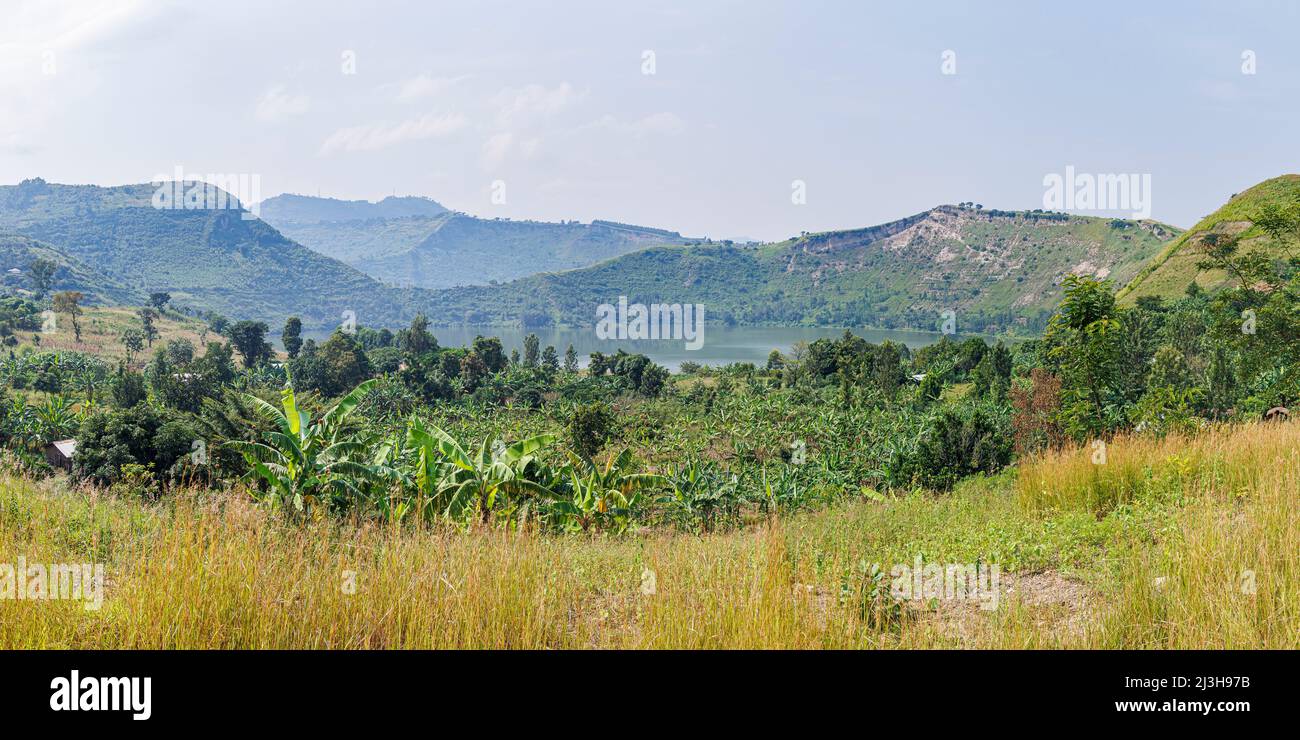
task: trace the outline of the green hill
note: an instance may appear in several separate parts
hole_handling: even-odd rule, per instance
[[[457,213],[317,222],[314,233],[353,234],[357,240],[336,242],[339,248],[370,250],[356,263],[386,281],[421,284],[497,280],[546,265],[598,262],[579,269],[552,269],[504,283],[430,290],[391,287],[353,267],[308,249],[265,223],[237,210],[171,210],[152,207],[153,185],[111,187],[58,185],[33,180],[0,189],[0,233],[10,234],[0,256],[21,271],[38,253],[63,264],[56,286],[83,290],[94,304],[138,304],[150,291],[167,290],[177,304],[278,325],[289,315],[301,315],[309,327],[333,326],[350,310],[363,325],[396,327],[421,310],[436,324],[500,324],[592,326],[597,306],[627,296],[632,303],[703,303],[709,321],[754,325],[815,325],[934,329],[945,312],[954,311],[959,331],[1038,330],[1059,300],[1061,278],[1072,271],[1110,277],[1120,284],[1130,281],[1178,230],[1156,222],[1082,217],[1041,211],[1012,212],[946,205],[878,227],[804,235],[781,243],[755,246],[709,243],[662,245],[682,239],[677,233],[600,221],[587,224],[474,219]],[[316,216],[367,212],[353,203],[334,210],[298,196],[289,211]],[[389,212],[439,206],[423,199],[386,205]],[[13,290],[26,288],[26,276],[12,273],[5,284]]]
[[[50,184],[38,179],[0,188],[0,230],[45,243],[85,270],[84,276],[100,287],[90,291],[131,303],[151,291],[169,291],[176,303],[240,318],[262,319],[276,325],[292,314],[300,315],[308,325],[326,326],[338,323],[344,311],[353,311],[359,322],[372,325],[396,325],[410,315],[400,307],[410,294],[393,291],[356,270],[295,243],[261,220],[244,218],[240,210],[171,210],[152,207],[153,185],[109,187]]]
[[[23,236],[12,234],[0,234],[0,286],[8,293],[21,294],[32,289],[29,268],[36,259],[43,259],[57,263],[50,292],[72,290],[84,293],[86,305],[111,305],[143,302],[144,294],[133,290],[53,246]]]
[[[390,207],[384,214],[379,210],[393,198],[372,205],[361,201],[338,201],[296,195],[271,197],[261,205],[262,217],[290,238],[325,255],[344,262],[377,279],[392,284],[424,288],[442,288],[512,280],[539,273],[581,268],[650,246],[687,241],[676,232],[598,220],[591,223],[521,221],[506,219],[482,219],[456,212],[414,213]]]
[[[1222,270],[1202,270],[1198,265],[1205,257],[1205,245],[1211,236],[1239,236],[1241,250],[1260,249],[1273,250],[1261,229],[1254,225],[1254,220],[1269,207],[1294,208],[1300,203],[1300,175],[1290,174],[1268,180],[1234,196],[1223,206],[1172,241],[1130,282],[1119,293],[1120,302],[1131,303],[1144,296],[1172,298],[1183,294],[1193,280],[1202,288],[1211,291],[1225,286],[1230,278]]]
[[[593,325],[596,306],[627,296],[630,302],[703,303],[708,320],[728,323],[936,328],[944,311],[954,311],[960,331],[1037,330],[1061,297],[1060,282],[1071,271],[1111,278],[1122,284],[1138,271],[1178,229],[1155,222],[1083,217],[1056,213],[993,211],[964,207],[942,206],[905,219],[870,228],[814,234],[754,248],[714,244],[646,249],[586,269],[536,276],[499,286],[459,288],[435,292],[429,302],[431,320],[439,322]]]

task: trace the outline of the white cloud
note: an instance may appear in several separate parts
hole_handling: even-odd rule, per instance
[[[158,15],[163,7],[150,5],[142,0],[124,0],[108,3],[91,0],[70,0],[63,2],[18,2],[16,7],[6,7],[6,23],[0,31],[0,49],[24,46],[68,50],[102,44],[130,31],[139,24]]]
[[[539,136],[520,140],[513,134],[509,132],[501,132],[491,136],[484,144],[482,150],[482,161],[485,169],[492,170],[502,165],[509,155],[516,152],[524,159],[533,159],[540,151],[542,140]]]
[[[320,154],[331,154],[338,151],[370,151],[382,149],[404,142],[422,140],[450,135],[464,128],[469,121],[460,113],[438,114],[431,113],[395,124],[375,123],[337,130],[326,139],[320,150]]]
[[[497,93],[491,100],[498,107],[497,123],[500,128],[507,128],[550,117],[585,97],[585,93],[578,92],[569,83],[564,82],[552,90],[538,84],[531,84],[521,88],[506,88]]]
[[[0,31],[0,121],[8,129],[0,132],[0,152],[26,154],[41,148],[34,142],[48,134],[52,123],[69,108],[102,90],[97,64],[118,52],[114,45],[127,43],[173,11],[159,4],[150,5],[142,0],[122,0],[112,3],[89,0],[18,0],[5,3]]]
[[[409,102],[436,95],[446,90],[470,76],[464,75],[452,78],[433,77],[424,73],[415,77],[402,81],[381,86],[381,90],[392,94],[395,100],[399,102]]]
[[[484,167],[488,169],[496,168],[502,164],[512,147],[514,137],[510,132],[496,134],[490,137],[483,146],[482,154]]]
[[[258,102],[255,114],[258,120],[269,122],[276,122],[307,113],[310,109],[310,98],[303,94],[289,94],[283,86],[276,86],[266,92]]]
[[[578,127],[575,131],[580,132],[595,130],[609,130],[641,138],[653,135],[675,136],[684,132],[687,126],[686,122],[679,116],[671,112],[660,112],[629,122],[622,121],[613,115],[607,114],[596,120]]]
[[[677,135],[682,133],[686,127],[685,121],[674,113],[668,112],[659,112],[643,118],[629,124],[628,129],[634,135],[638,136],[655,135]]]
[[[0,152],[18,155],[27,155],[35,152],[36,148],[23,140],[17,133],[11,132],[0,132]]]

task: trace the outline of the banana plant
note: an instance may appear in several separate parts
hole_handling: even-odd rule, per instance
[[[553,501],[550,508],[553,516],[562,529],[589,531],[594,526],[620,533],[624,532],[631,523],[644,490],[670,486],[669,480],[661,475],[629,472],[633,459],[631,450],[625,449],[618,455],[608,460],[602,470],[590,458],[570,453],[571,464],[566,468],[569,496]]]
[[[362,383],[327,411],[318,422],[313,422],[308,414],[298,408],[292,385],[287,384],[281,393],[282,410],[255,396],[246,395],[246,400],[276,429],[264,435],[264,442],[228,441],[223,445],[242,454],[251,468],[250,477],[259,478],[266,483],[267,491],[264,498],[276,508],[285,507],[298,514],[309,513],[332,496],[336,501],[364,497],[360,485],[376,482],[377,475],[360,460],[367,446],[362,442],[342,437],[343,426],[347,417],[375,384],[373,379]]]
[[[734,517],[739,508],[740,502],[738,494],[739,480],[735,474],[728,476],[718,471],[715,466],[694,460],[672,472],[668,478],[671,488],[669,494],[661,498],[660,502],[676,509],[692,527],[698,526],[709,532],[713,529],[720,514]]]
[[[36,407],[34,412],[37,428],[38,443],[42,444],[67,437],[78,427],[81,421],[74,409],[73,401],[61,395],[48,397],[44,403]]]
[[[23,446],[29,449],[38,449],[44,442],[41,425],[37,417],[36,411],[21,398],[12,398],[4,414],[4,434],[19,441]]]
[[[555,491],[538,481],[548,475],[535,453],[554,442],[555,435],[543,434],[508,444],[488,438],[484,439],[476,454],[471,454],[452,437],[438,427],[412,424],[408,430],[408,444],[417,450],[412,477],[422,501],[428,499],[443,515],[458,518],[476,510],[484,522],[488,522],[495,507],[510,504],[509,496],[555,498]]]
[[[442,454],[439,441],[422,419],[412,414],[404,428],[376,447],[371,462],[371,468],[386,485],[381,487],[372,503],[381,516],[390,521],[400,520],[413,512],[421,519],[428,519],[445,512],[439,506],[444,481],[453,466]]]
[[[375,449],[370,464],[370,469],[375,478],[370,487],[371,499],[368,503],[382,519],[391,522],[399,522],[413,511],[424,512],[419,500],[412,502],[407,494],[414,486],[413,478],[408,469],[408,461],[412,454],[407,445],[407,433],[403,431],[393,435],[386,441],[379,443]]]

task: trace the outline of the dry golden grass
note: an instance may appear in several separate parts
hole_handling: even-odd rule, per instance
[[[1297,493],[1300,488],[1300,426],[1222,428],[1192,439],[1120,439],[1109,445],[1106,470],[1096,470],[1087,448],[1028,462],[1018,472],[962,485],[948,496],[912,495],[881,502],[858,501],[733,532],[699,536],[653,533],[609,540],[489,529],[420,531],[341,522],[289,525],[269,516],[238,495],[193,492],[155,506],[67,488],[63,482],[0,478],[0,562],[106,562],[108,578],[103,609],[89,612],[78,602],[0,601],[0,648],[461,648],[1262,647],[1300,647]],[[998,610],[984,613],[970,604],[891,603],[868,598],[867,564],[909,563],[920,553],[930,562],[1001,564],[1006,592]],[[1254,590],[1242,588],[1245,571],[1254,571]]]
[[[122,332],[129,328],[141,328],[138,308],[124,307],[85,307],[79,321],[82,328],[81,342],[77,342],[71,322],[66,315],[57,315],[53,330],[40,333],[40,344],[35,344],[32,334],[21,332],[17,334],[20,343],[13,350],[20,353],[28,346],[35,351],[74,351],[93,354],[113,363],[125,357],[126,351],[120,340]],[[169,311],[155,320],[155,327],[160,334],[154,341],[155,348],[175,339],[188,339],[202,355],[204,341],[226,341],[211,330],[204,332],[204,322]],[[133,358],[133,366],[142,368],[152,355],[152,350],[148,348]]]
[[[1019,502],[1031,510],[1084,508],[1099,515],[1134,503],[1160,503],[1178,507],[1177,527],[1120,565],[1117,592],[1103,612],[1092,644],[1103,647],[1182,648],[1300,648],[1300,424],[1260,424],[1214,428],[1194,436],[1172,436],[1162,440],[1123,437],[1108,446],[1105,464],[1094,464],[1091,449],[1051,454],[1022,467],[1017,487]]]

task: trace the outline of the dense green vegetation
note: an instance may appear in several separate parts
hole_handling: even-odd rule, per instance
[[[1212,421],[1253,419],[1300,398],[1297,261],[1260,259],[1226,238],[1207,254],[1207,266],[1235,277],[1231,286],[1211,295],[1192,283],[1177,301],[1146,297],[1127,307],[1116,302],[1111,281],[1070,274],[1044,336],[1010,345],[950,337],[917,351],[887,341],[876,346],[851,333],[796,346],[789,355],[774,351],[765,366],[736,365],[714,370],[688,365],[675,377],[640,354],[591,355],[583,372],[574,354],[527,339],[522,356],[507,357],[499,339],[481,336],[468,347],[441,347],[423,314],[398,332],[364,326],[338,330],[322,343],[301,339],[302,321],[291,317],[280,333],[290,357],[282,361],[267,341],[273,330],[266,322],[213,315],[198,344],[184,336],[162,341],[154,325],[169,309],[171,294],[157,290],[121,339],[129,358],[118,366],[77,352],[12,351],[0,373],[14,397],[0,420],[0,432],[30,468],[38,471],[43,444],[70,435],[80,440],[72,474],[105,485],[130,485],[153,497],[196,477],[213,486],[244,486],[278,510],[301,516],[343,513],[392,521],[478,518],[509,523],[536,521],[552,528],[613,531],[658,524],[706,529],[739,523],[745,513],[799,509],[837,499],[915,489],[948,490],[966,476],[997,473],[1019,454],[1104,439],[1129,430],[1158,435],[1191,430]],[[64,290],[41,298],[8,298],[0,324],[24,332],[49,311],[77,322],[81,295]],[[1300,240],[1299,200],[1255,215],[1277,251]],[[50,283],[35,270],[32,283]]]
[[[184,339],[157,346],[143,374],[122,367],[111,374],[109,399],[92,396],[109,369],[76,355],[29,353],[2,366],[10,387],[44,392],[45,406],[10,405],[0,428],[32,465],[41,444],[77,430],[74,475],[108,485],[127,485],[152,498],[185,481],[246,486],[258,499],[293,517],[345,513],[386,520],[536,522],[555,529],[617,532],[646,525],[706,529],[738,525],[748,513],[789,511],[917,488],[946,491],[966,476],[995,473],[1021,454],[1134,429],[1157,436],[1196,428],[1210,420],[1248,419],[1300,397],[1295,361],[1300,342],[1290,318],[1298,286],[1295,265],[1268,278],[1286,283],[1266,293],[1246,286],[1211,296],[1197,292],[1169,305],[1151,299],[1120,309],[1106,282],[1072,275],[1045,337],[1009,347],[975,338],[942,341],[915,351],[890,342],[873,345],[850,333],[773,354],[765,367],[690,368],[674,377],[640,354],[592,355],[586,372],[531,340],[520,358],[507,358],[498,339],[481,337],[466,348],[441,348],[421,316],[400,333],[367,328],[334,334],[319,345],[307,339],[288,363],[277,363],[265,340],[270,328],[258,322],[237,321],[201,355]],[[1256,306],[1255,334],[1240,332],[1239,305]]]
[[[5,293],[14,294],[26,289],[39,299],[49,293],[70,290],[81,292],[91,304],[105,305],[140,303],[144,295],[119,281],[109,277],[59,248],[22,236],[0,233],[0,285]],[[39,272],[48,265],[48,278],[36,279],[32,266]]]

